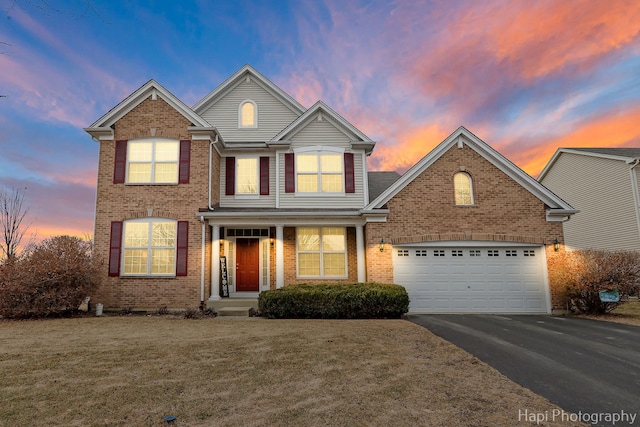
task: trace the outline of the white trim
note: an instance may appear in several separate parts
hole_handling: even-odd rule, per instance
[[[365,254],[366,252],[365,247],[364,234],[364,230],[363,226],[359,225],[355,227],[356,233],[357,267],[357,280],[362,283],[366,281],[366,271]]]
[[[212,262],[211,275],[211,292],[209,300],[221,300],[220,291],[220,226],[217,224],[211,224],[212,230],[212,239],[211,258]]]
[[[214,104],[232,89],[243,82],[247,76],[252,77],[251,81],[266,90],[283,103],[288,108],[297,115],[302,114],[306,109],[292,97],[249,65],[245,65],[193,106],[192,108],[197,114],[201,114],[213,104]]]
[[[258,129],[258,106],[253,100],[249,99],[245,99],[240,102],[238,108],[238,129],[242,130],[243,129]],[[253,105],[253,125],[247,126],[242,125],[242,121],[243,117],[242,107],[248,103]]]
[[[535,247],[539,248],[544,246],[543,244],[537,243],[508,242],[504,241],[466,240],[448,240],[444,241],[425,242],[411,243],[403,243],[391,245],[395,248],[402,247],[414,248],[425,247],[460,247],[465,248],[484,247],[488,248],[497,247]]]
[[[519,168],[464,127],[460,127],[411,168],[386,190],[362,210],[369,211],[383,206],[435,162],[463,137],[465,145],[472,149],[527,190],[552,209],[563,209],[569,215],[578,212],[567,203]]]
[[[589,151],[580,150],[569,148],[558,148],[554,154],[543,169],[538,176],[538,181],[542,181],[546,175],[554,165],[560,155],[564,153],[571,154],[614,160],[623,161],[627,163],[631,163],[635,161],[636,157],[629,156],[610,154],[600,153]]]

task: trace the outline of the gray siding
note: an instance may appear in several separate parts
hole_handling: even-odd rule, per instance
[[[212,106],[200,115],[218,129],[226,142],[238,141],[243,142],[268,141],[297,118],[298,116],[283,104],[269,92],[256,83],[252,78],[248,83],[243,79],[238,85],[234,87]],[[245,100],[251,100],[256,103],[258,111],[258,128],[238,129],[238,110],[240,103]]]
[[[552,167],[542,181],[543,184],[574,207],[581,211],[563,224],[566,244],[571,247],[583,249],[624,250],[640,250],[640,241],[629,165],[622,161],[565,153],[561,153]]]

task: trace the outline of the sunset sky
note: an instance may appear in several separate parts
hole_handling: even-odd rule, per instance
[[[370,169],[404,171],[461,125],[466,127],[535,178],[558,147],[640,147],[640,1],[594,0],[551,1],[509,0],[458,1],[294,0],[143,1],[99,0],[0,0],[0,131],[0,186],[25,189],[33,224],[40,238],[60,234],[87,235],[93,231],[98,145],[83,130],[151,78],[156,80],[188,105],[193,105],[245,64],[250,64],[308,108],[319,98],[378,143],[369,162]]]

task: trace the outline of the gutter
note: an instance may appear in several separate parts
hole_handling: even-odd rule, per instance
[[[626,163],[630,165],[630,174],[632,190],[633,194],[634,208],[636,215],[636,225],[637,223],[636,237],[640,237],[640,192],[638,186],[637,174],[635,169],[640,162],[640,158],[636,158]]]

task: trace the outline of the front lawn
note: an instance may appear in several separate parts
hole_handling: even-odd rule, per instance
[[[458,426],[529,425],[518,413],[543,413],[557,408],[532,392],[517,385],[469,354],[433,335],[423,328],[404,320],[268,320],[263,318],[186,320],[169,317],[106,317],[31,321],[0,321],[0,426],[64,425],[69,426],[161,426],[165,416],[175,415],[179,426],[397,426],[419,425]]]

